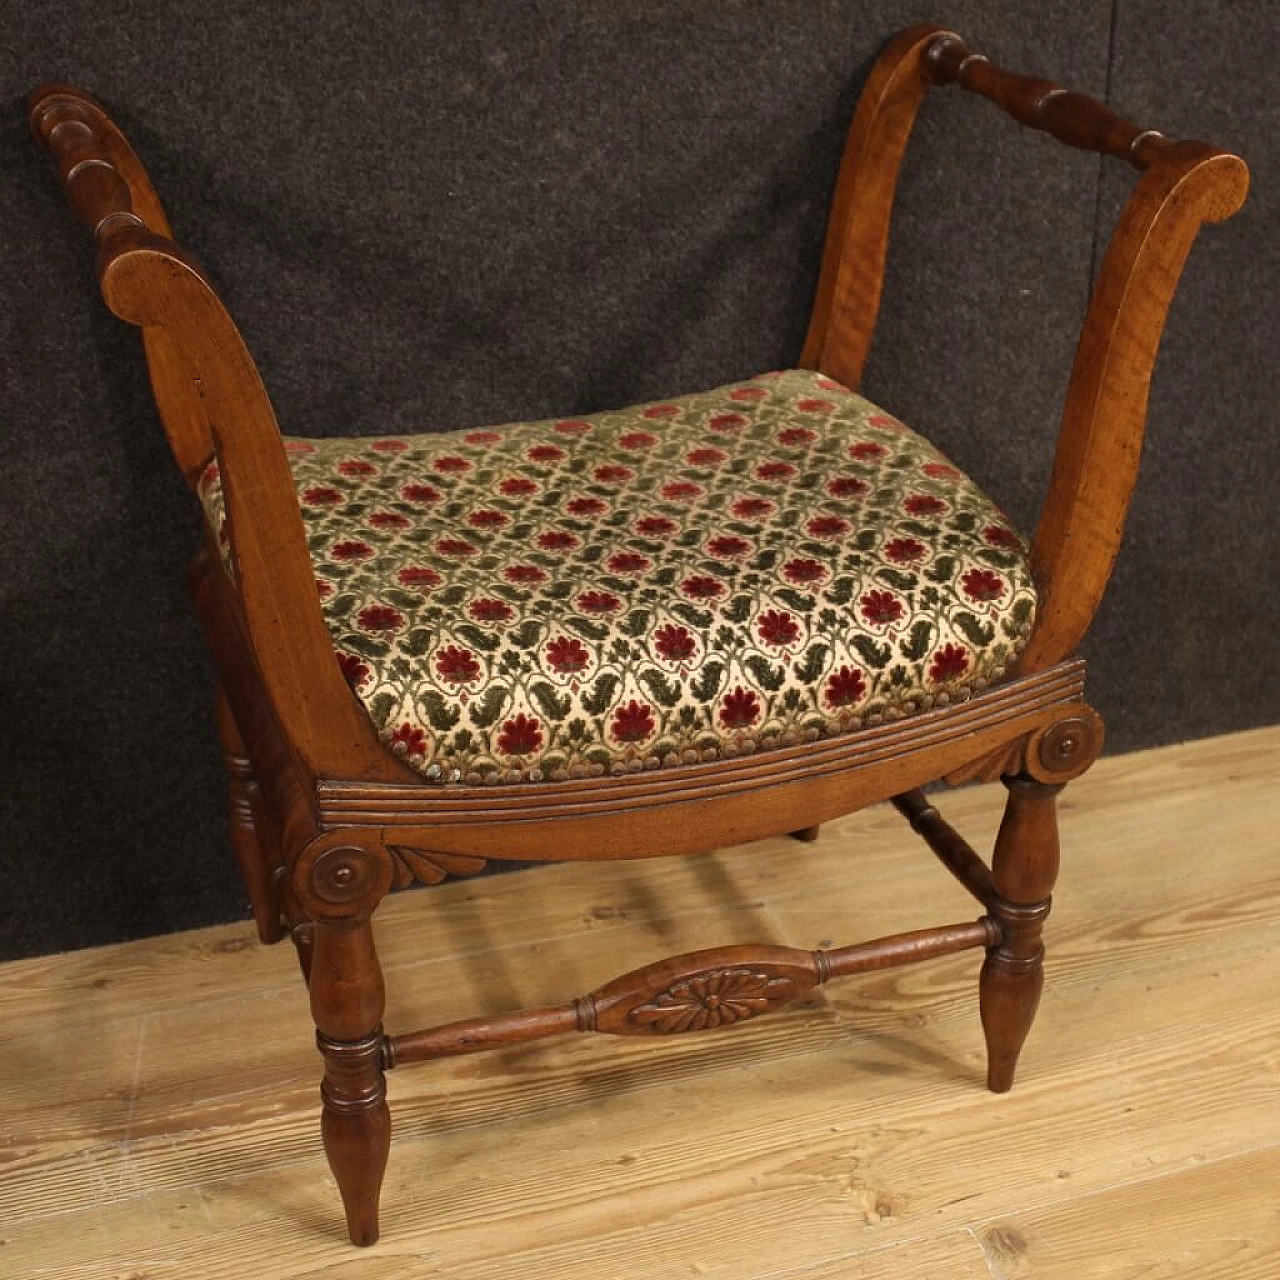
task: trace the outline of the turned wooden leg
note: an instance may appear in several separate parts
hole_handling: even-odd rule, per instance
[[[355,1245],[369,1246],[378,1239],[379,1197],[390,1145],[390,1117],[386,1099],[381,1021],[384,1004],[384,988],[369,919],[353,922],[315,922],[312,927],[310,991],[312,1009],[325,1066],[321,1090],[323,1105],[321,1129],[325,1151],[343,1200],[350,1237]]]
[[[279,898],[275,890],[273,873],[255,821],[253,802],[257,784],[240,734],[225,696],[219,693],[217,704],[217,721],[229,783],[231,842],[249,898],[261,942],[269,944],[278,942],[283,935]]]
[[[1011,1089],[1019,1054],[1035,1016],[1043,984],[1043,955],[1042,932],[1059,866],[1059,848],[1055,804],[1061,785],[1046,785],[1025,776],[1004,778],[1009,794],[994,853],[992,875],[996,896],[990,906],[990,915],[1001,929],[1001,941],[988,951],[980,978],[980,1007],[988,1054],[988,1088],[999,1093]]]
[[[816,841],[820,832],[820,825],[815,825],[797,830],[790,833],[794,839],[806,843],[812,843]]]

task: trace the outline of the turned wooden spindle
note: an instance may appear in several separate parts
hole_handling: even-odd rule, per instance
[[[257,785],[244,742],[224,693],[220,691],[217,698],[216,719],[228,778],[230,835],[233,850],[247,890],[260,940],[267,945],[283,937],[281,910],[274,871],[268,860],[258,829],[254,809]]]
[[[565,1004],[473,1018],[388,1038],[385,1051],[387,1068],[405,1063],[485,1051],[575,1031],[631,1036],[682,1033],[731,1025],[781,1008],[833,979],[915,963],[972,948],[995,946],[1000,931],[989,918],[974,922],[914,931],[834,949],[810,951],[760,944],[723,947],[671,957],[633,971]]]
[[[995,893],[989,910],[1001,933],[1000,942],[989,950],[980,976],[980,1010],[988,1051],[988,1087],[995,1092],[1006,1092],[1012,1087],[1017,1061],[1036,1014],[1043,985],[1043,926],[1049,912],[1060,859],[1055,803],[1062,786],[1042,783],[1021,775],[1004,779],[1009,794],[995,849],[992,872]]]
[[[48,86],[34,94],[30,120],[33,131],[54,157],[58,175],[74,213],[100,239],[110,230],[123,226],[143,227],[144,221],[134,210],[129,184],[118,168],[95,113],[75,92],[60,92],[57,86]]]
[[[943,31],[930,42],[924,60],[931,76],[937,84],[957,83],[963,89],[990,100],[1021,125],[1048,133],[1066,145],[1118,157],[1143,170],[1176,146],[1157,131],[1133,124],[1093,97],[1067,89],[1051,81],[1012,72],[993,64],[986,56],[972,50],[958,34]]]
[[[350,1238],[356,1245],[369,1245],[377,1241],[379,1197],[390,1145],[391,1126],[384,1079],[382,1018],[385,1000],[382,976],[375,949],[371,924],[367,918],[359,921],[316,921],[312,927],[309,992],[319,1048],[324,1058],[321,1130],[324,1149],[344,1204]]]

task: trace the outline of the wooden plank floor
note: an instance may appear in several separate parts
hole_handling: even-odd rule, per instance
[[[724,1032],[644,1043],[586,1036],[402,1070],[390,1077],[395,1138],[384,1198],[384,1240],[367,1252],[347,1246],[316,1129],[318,1061],[291,951],[258,947],[245,924],[0,966],[0,1116],[0,1276],[353,1280],[670,1277],[752,1280],[1151,1277],[1276,1278],[1280,1264],[1280,727],[1102,762],[1062,797],[1064,869],[1049,931],[1050,981],[1014,1093],[998,1098],[983,1091],[974,953],[836,984],[789,1011]],[[393,1031],[505,1006],[556,1002],[664,954],[747,939],[813,947],[974,916],[973,906],[889,808],[881,807],[829,826],[812,847],[781,839],[692,860],[554,867],[399,896],[379,912]],[[990,848],[1003,793],[989,786],[948,797],[943,810],[981,848]]]

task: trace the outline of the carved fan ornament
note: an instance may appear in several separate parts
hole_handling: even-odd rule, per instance
[[[728,968],[709,971],[678,982],[630,1012],[629,1018],[656,1031],[673,1033],[707,1029],[738,1022],[753,1017],[789,1002],[800,993],[790,977],[771,977],[766,973],[743,968]]]
[[[476,857],[449,853],[425,852],[403,846],[387,846],[392,858],[394,888],[403,889],[415,882],[435,886],[451,876],[466,876],[478,873],[486,866],[486,860]]]

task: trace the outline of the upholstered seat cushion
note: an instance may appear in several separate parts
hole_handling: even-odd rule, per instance
[[[1001,677],[1027,638],[1036,603],[1025,543],[991,501],[927,441],[857,394],[813,372],[788,370],[695,395],[573,419],[392,438],[287,440],[325,616],[345,675],[387,744],[425,777],[442,782],[532,781],[660,768],[833,735],[965,697]],[[223,505],[215,467],[199,486],[210,521],[219,528]]]

